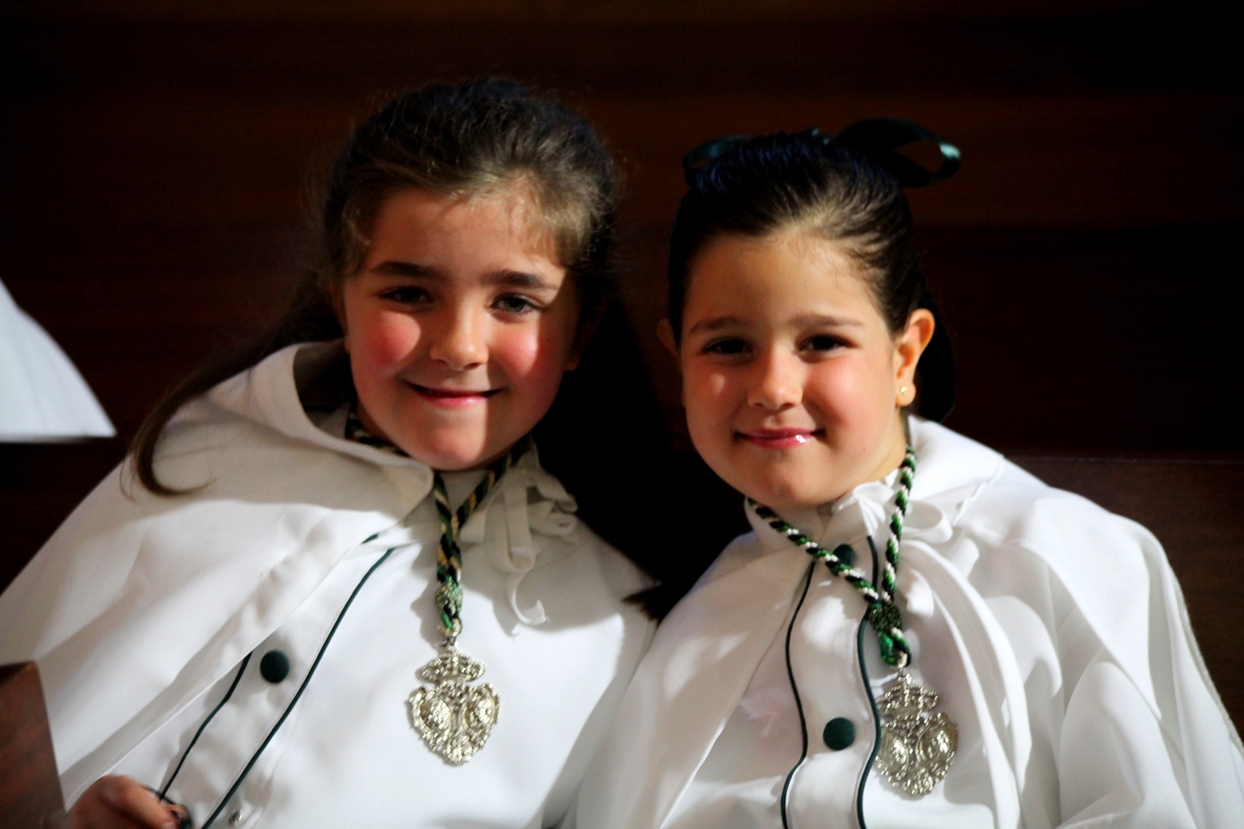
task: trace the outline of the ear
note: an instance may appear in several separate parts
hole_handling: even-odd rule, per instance
[[[899,408],[909,405],[914,401],[916,394],[914,378],[919,359],[931,340],[935,327],[935,320],[931,311],[925,308],[917,308],[909,317],[907,326],[896,339],[894,357],[896,403]]]
[[[675,339],[671,323],[668,319],[661,319],[658,323],[656,331],[658,338],[674,358],[681,367],[679,347]]]

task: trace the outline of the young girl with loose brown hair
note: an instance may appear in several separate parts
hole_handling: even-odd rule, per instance
[[[369,826],[550,826],[567,812],[583,770],[646,643],[653,623],[625,598],[651,585],[640,569],[577,519],[575,498],[538,460],[537,444],[595,496],[591,476],[566,461],[595,455],[539,423],[564,400],[562,376],[578,365],[606,300],[617,187],[611,158],[585,122],[560,104],[502,80],[437,84],[399,95],[357,128],[337,159],[323,204],[321,263],[285,320],[251,350],[192,377],[159,406],[138,435],[132,456],[90,495],[0,599],[0,661],[35,659],[42,674],[71,826]]]

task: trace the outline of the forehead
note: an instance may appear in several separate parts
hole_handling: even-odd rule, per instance
[[[370,261],[387,256],[394,251],[419,252],[423,254],[465,252],[499,246],[532,257],[558,261],[554,236],[542,213],[530,187],[521,182],[513,182],[504,186],[464,195],[447,195],[414,188],[399,191],[389,196],[380,204],[373,221],[365,259]]]
[[[696,321],[690,318],[726,313],[751,317],[815,310],[831,310],[876,313],[864,268],[843,244],[803,231],[787,230],[761,237],[724,236],[709,242],[698,254],[692,264],[684,314],[684,325]]]

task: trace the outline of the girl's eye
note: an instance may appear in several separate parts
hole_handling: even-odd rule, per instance
[[[710,342],[702,348],[704,353],[725,356],[734,356],[747,353],[749,349],[746,341],[740,338],[724,338]]]
[[[401,304],[418,304],[430,301],[430,295],[428,291],[422,288],[414,286],[401,286],[386,290],[381,295],[384,299]]]
[[[493,307],[504,313],[512,315],[521,315],[538,310],[542,307],[529,298],[521,295],[504,295],[495,300]]]
[[[822,352],[835,350],[844,346],[846,344],[840,338],[828,335],[818,335],[810,338],[804,343],[803,348],[809,351],[817,351]]]

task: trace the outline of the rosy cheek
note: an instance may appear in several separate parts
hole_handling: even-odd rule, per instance
[[[838,418],[849,419],[856,414],[860,401],[861,387],[858,366],[853,366],[850,358],[822,362],[809,378],[809,395],[823,410],[834,413]]]
[[[721,371],[705,370],[693,366],[685,367],[684,379],[685,387],[684,402],[688,417],[698,422],[729,420],[732,414],[728,399],[731,391],[730,377]]]
[[[361,346],[368,363],[377,368],[403,365],[418,341],[419,337],[419,326],[406,315],[381,313],[365,320],[360,329],[352,330],[352,336],[357,348]]]
[[[553,374],[560,378],[567,357],[572,336],[555,325],[547,324],[535,328],[523,326],[504,327],[500,330],[491,350],[490,359],[502,365],[508,375],[514,378],[536,375]]]
[[[728,410],[731,385],[727,376],[723,374],[714,372],[704,378],[697,397],[702,403],[701,405],[719,417],[728,418],[730,414]]]
[[[557,343],[554,338],[547,336],[536,336],[518,331],[504,338],[499,342],[502,357],[513,373],[523,375],[544,369],[553,363],[557,356]]]

